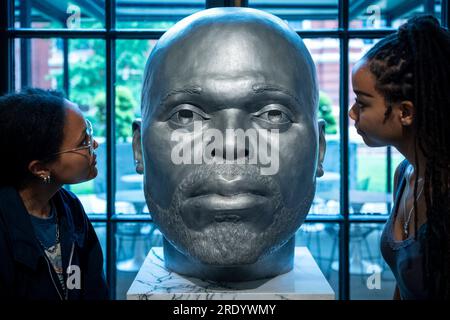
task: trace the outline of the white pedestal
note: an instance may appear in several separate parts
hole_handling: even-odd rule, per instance
[[[282,300],[286,299],[293,300],[335,300],[335,294],[317,265],[309,251],[306,247],[296,247],[295,253],[294,267],[292,271],[273,278],[255,281],[232,283],[217,283],[188,277],[169,271],[164,267],[163,252],[163,247],[154,247],[150,251],[136,277],[127,293],[127,300]]]

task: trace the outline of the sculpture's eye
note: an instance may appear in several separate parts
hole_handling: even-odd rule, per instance
[[[280,110],[276,109],[272,109],[264,112],[258,115],[258,117],[265,121],[267,121],[274,124],[287,124],[292,122],[290,118],[287,114]]]
[[[174,114],[175,117],[176,115],[176,121],[180,123],[181,124],[187,124],[191,123],[194,119],[194,113],[190,110],[181,110]]]
[[[173,113],[169,119],[171,121],[179,125],[188,125],[194,122],[195,121],[201,121],[208,118],[199,113],[202,111],[197,112],[193,110],[189,109],[179,109],[179,110]]]

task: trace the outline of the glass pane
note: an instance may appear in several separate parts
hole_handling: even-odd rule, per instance
[[[161,247],[163,238],[162,235],[153,223],[137,223],[119,222],[116,226],[115,236],[116,246],[116,289],[116,299],[126,299],[126,294],[146,257],[152,247]]]
[[[103,28],[105,19],[104,0],[93,0],[73,1],[61,0],[63,1],[40,0],[15,0],[15,28],[59,28],[70,29]]]
[[[387,147],[377,148],[370,148],[365,146],[361,139],[358,143],[356,150],[352,151],[352,156],[356,158],[356,171],[352,171],[350,175],[354,184],[350,186],[350,214],[387,214],[391,199],[391,195],[387,190]]]
[[[249,0],[249,7],[266,11],[275,15],[284,20],[295,30],[326,29],[338,28],[338,0],[326,0],[322,1],[306,0],[283,0],[279,1],[271,0]]]
[[[424,13],[431,14],[440,20],[441,16],[441,0],[422,0],[418,1],[402,0],[382,0],[368,1],[350,0],[349,7],[350,28],[361,29],[393,28],[397,28],[403,23],[413,16]]]
[[[350,183],[349,197],[350,201],[350,213],[361,214],[387,214],[390,208],[392,197],[388,189],[388,160],[386,147],[376,148],[367,147],[360,135],[356,131],[353,120],[349,118],[349,131]],[[350,106],[354,103],[355,97],[351,81],[351,73],[353,67],[363,56],[379,39],[351,39],[349,42],[349,98]],[[394,166],[391,170],[395,170]]]
[[[136,173],[133,156],[132,145],[132,122],[141,115],[140,106],[140,101],[144,70],[147,59],[157,40],[116,40],[116,64],[117,68],[116,77],[116,212],[119,214],[135,214],[148,213],[143,190],[143,176]]]
[[[167,29],[183,18],[201,10],[205,9],[205,0],[168,0],[164,1],[148,0],[140,1],[120,0],[116,0],[116,22],[117,28],[126,28]]]
[[[339,214],[340,167],[339,114],[339,76],[340,72],[339,61],[339,39],[323,38],[325,39],[304,39],[305,44],[310,52],[316,65],[320,93],[318,118],[325,120],[326,124],[325,132],[326,142],[326,152],[324,162],[324,167],[325,175],[317,179],[316,195],[310,213],[319,214]]]
[[[339,293],[339,225],[336,223],[304,223],[296,234],[296,246],[307,247],[335,293],[335,298],[338,299]]]
[[[380,239],[384,224],[370,224],[354,223],[350,229],[350,299],[385,299],[392,300],[396,283],[394,276],[382,257],[380,250]]]
[[[63,90],[63,39],[58,38],[46,39],[24,39],[15,39],[15,89],[18,90],[25,87],[36,87],[46,89],[52,89]]]
[[[82,202],[87,213],[100,214],[105,214],[106,210],[106,157],[105,153],[106,147],[105,135],[106,115],[106,109],[105,104],[97,103],[105,94],[105,79],[106,75],[105,52],[105,44],[104,40],[96,39],[71,39],[69,42],[69,99],[78,104],[85,117],[91,121],[94,131],[94,137],[100,146],[96,149],[98,174],[95,179],[75,185],[67,186],[71,191],[75,192]]]

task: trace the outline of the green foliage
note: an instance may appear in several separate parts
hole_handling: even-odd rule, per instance
[[[115,111],[116,111],[115,117],[116,121],[116,137],[117,141],[126,141],[126,139],[132,135],[131,130],[131,124],[135,117],[134,111],[134,107],[137,103],[133,97],[131,91],[127,87],[121,86],[116,86],[116,97],[115,101],[116,107]],[[94,105],[96,108],[96,112],[95,116],[97,123],[96,131],[98,131],[100,135],[105,135],[106,111],[106,97],[105,92],[99,92],[94,99]]]
[[[146,61],[152,47],[151,40],[116,40],[116,64],[117,68],[116,85],[122,85],[128,87],[131,91],[132,95],[137,99],[140,99],[144,68],[145,68]],[[137,100],[136,108],[136,112],[139,112],[139,100]]]
[[[330,97],[325,93],[321,91],[320,91],[319,95],[319,99],[318,118],[321,119],[325,120],[326,124],[326,127],[325,132],[328,134],[336,134],[337,132],[337,126],[336,121],[332,113],[332,101]]]
[[[86,55],[70,65],[70,99],[86,109],[90,107],[87,117],[92,121],[97,137],[105,134],[106,99],[105,95],[106,89],[106,54],[104,41],[97,39],[75,39],[70,41],[70,54]],[[151,48],[150,40],[116,40],[116,64],[117,68],[116,83],[116,139],[125,140],[131,136],[131,123],[140,112],[139,100],[142,82],[142,76],[148,54]]]

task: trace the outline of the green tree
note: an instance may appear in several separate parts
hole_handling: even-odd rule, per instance
[[[337,128],[336,121],[332,113],[332,101],[330,97],[325,93],[321,91],[320,90],[319,95],[319,96],[318,118],[321,119],[325,120],[326,124],[326,127],[325,132],[328,134],[336,134],[337,132]]]
[[[131,131],[131,124],[135,117],[134,107],[137,103],[133,97],[131,91],[127,87],[121,86],[116,86],[116,100],[115,98],[116,112],[115,117],[116,123],[116,140],[125,142],[132,134]],[[98,130],[100,135],[105,135],[106,112],[106,97],[105,92],[99,92],[94,99],[94,105],[96,108],[96,113],[95,115],[97,122],[96,132]]]
[[[133,97],[136,97],[136,112],[139,113],[139,103],[143,79],[143,75],[146,62],[152,48],[154,40],[125,40],[116,40],[116,64],[117,68],[116,85],[120,85],[128,87],[131,90]]]
[[[105,134],[106,107],[105,103],[106,79],[105,41],[98,39],[75,39],[70,41],[70,53],[85,56],[70,65],[70,99],[78,104],[85,110],[94,107],[94,110],[88,111],[87,116],[92,122],[98,137]],[[140,112],[139,100],[142,82],[142,76],[147,58],[152,47],[151,40],[116,40],[116,47],[116,111],[116,139],[125,140],[131,136],[131,123]]]
[[[75,102],[82,106],[92,106],[93,99],[98,92],[105,91],[105,80],[106,76],[105,61],[105,48],[103,40],[93,39],[86,40],[82,39],[70,40],[70,52],[87,52],[91,51],[91,53],[84,53],[89,56],[80,59],[76,62],[70,65],[69,75],[70,79],[70,98]]]

